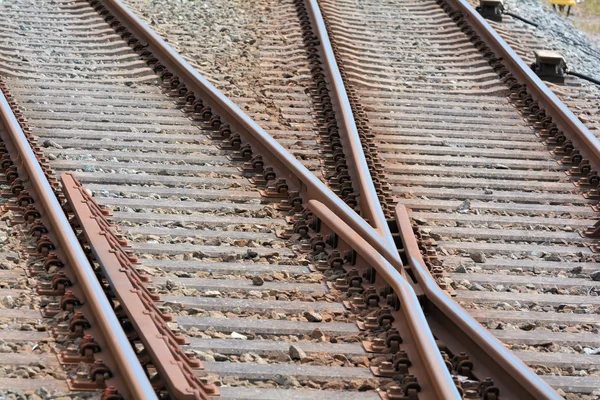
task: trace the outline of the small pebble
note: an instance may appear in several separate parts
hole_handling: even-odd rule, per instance
[[[63,147],[59,144],[52,140],[48,139],[43,142],[43,146],[47,148],[53,147],[52,148],[62,149]]]
[[[232,332],[230,335],[231,338],[243,340],[247,340],[247,336],[241,334],[236,332]]]
[[[264,283],[264,279],[262,277],[258,276],[254,276],[252,280],[253,285],[258,286],[262,286]]]
[[[308,310],[303,313],[303,316],[310,322],[322,322],[322,316],[318,313],[312,310]]]
[[[479,263],[485,263],[487,259],[486,255],[482,252],[475,252],[470,254],[470,257],[474,262]]]
[[[306,357],[306,353],[296,345],[290,345],[288,353],[290,357],[294,360],[300,360]]]
[[[310,337],[313,339],[320,339],[324,338],[325,335],[324,334],[319,328],[316,328],[312,333],[311,331]]]

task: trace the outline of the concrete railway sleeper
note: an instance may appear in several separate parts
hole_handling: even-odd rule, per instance
[[[128,31],[121,31],[122,34],[134,33],[129,40],[133,48],[139,40],[147,45],[139,49],[146,52],[150,63],[156,71],[161,72],[163,80],[168,81],[175,93],[185,98],[188,104],[193,104],[205,120],[226,121],[227,125],[221,125],[220,134],[230,145],[226,147],[237,150],[237,158],[246,159],[249,165],[247,170],[262,171],[263,178],[253,178],[255,183],[265,183],[267,187],[262,193],[268,197],[289,198],[279,208],[296,212],[300,211],[302,198],[316,198],[327,203],[327,206],[347,215],[347,219],[352,220],[354,225],[369,229],[362,220],[357,221],[351,210],[344,205],[318,180],[281,149],[277,143],[269,137],[257,126],[228,102],[223,96],[213,90],[210,84],[177,57],[162,40],[144,28],[135,17],[118,2],[106,2],[105,6]],[[446,397],[456,391],[450,379],[444,377],[445,367],[438,352],[422,351],[417,357],[432,358],[423,365],[425,369],[415,374],[423,387],[427,387],[438,396]],[[257,164],[252,158],[253,152],[258,152],[262,164]],[[248,140],[252,147],[241,144],[240,139]],[[275,179],[276,176],[286,176],[285,181]],[[296,231],[303,232],[301,222]],[[240,136],[229,132],[230,128],[234,132],[240,132]],[[269,176],[270,171],[277,172],[277,175]],[[427,329],[422,324],[420,330]],[[273,163],[272,168],[266,163]]]
[[[105,389],[105,396],[114,396],[116,386],[129,397],[139,399],[156,398],[148,378],[137,360],[128,340],[115,315],[93,270],[65,216],[48,177],[53,172],[46,166],[42,166],[37,158],[43,158],[38,149],[36,154],[4,94],[0,94],[0,113],[2,122],[3,168],[12,193],[17,197],[16,207],[22,209],[23,223],[27,225],[31,235],[38,238],[35,249],[38,255],[37,264],[47,270],[52,269],[56,270],[47,285],[40,285],[37,290],[39,294],[52,296],[59,301],[55,303],[48,303],[43,311],[44,316],[53,316],[56,321],[65,321],[55,327],[53,333],[55,337],[61,336],[72,342],[59,357],[61,364],[86,364],[90,365],[76,371],[76,375],[69,379],[69,386],[74,390]],[[34,276],[41,273],[32,269],[29,273]]]

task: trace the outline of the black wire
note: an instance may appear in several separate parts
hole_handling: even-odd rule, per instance
[[[588,81],[594,83],[598,85],[600,85],[600,80],[598,80],[596,79],[580,73],[572,71],[567,71],[566,73]]]
[[[566,73],[599,85],[600,85],[600,80],[596,79],[580,73],[573,71],[566,71]],[[511,12],[505,11],[504,10],[503,14],[508,15],[512,17],[520,20],[535,27],[538,27],[538,24],[537,24]]]
[[[504,12],[504,14],[520,20],[535,27],[538,27],[538,24],[537,24],[522,17],[518,15],[511,12]]]

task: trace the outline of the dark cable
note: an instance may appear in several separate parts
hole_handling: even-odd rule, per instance
[[[518,15],[511,12],[506,12],[505,10],[504,14],[520,20],[535,27],[538,27],[538,24],[537,24],[522,17]]]
[[[600,85],[600,80],[598,80],[596,79],[580,73],[572,71],[567,71],[566,73],[570,75],[572,75],[585,80],[589,81],[598,85]]]

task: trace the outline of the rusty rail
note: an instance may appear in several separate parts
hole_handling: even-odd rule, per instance
[[[72,174],[66,173],[61,175],[62,189],[101,269],[120,305],[127,315],[159,375],[174,399],[183,400],[208,399],[210,395],[218,395],[216,387],[204,385],[195,375],[193,369],[201,367],[199,362],[191,361],[183,351],[174,335],[170,331],[162,314],[153,307],[152,299],[148,299],[148,295],[143,284],[137,275],[134,264],[130,262],[120,245],[120,241],[105,218],[105,213]]]
[[[396,245],[389,246],[380,242],[374,242],[367,237],[363,237],[398,270],[404,273],[405,268],[410,270],[415,277],[415,284],[424,292],[429,324],[435,326],[435,332],[453,332],[444,338],[450,348],[460,348],[468,353],[472,360],[481,359],[476,368],[480,377],[494,376],[502,385],[501,394],[516,393],[519,399],[559,398],[556,393],[498,340],[441,290],[422,259],[405,207],[399,204],[396,208],[396,219],[407,260],[404,264],[395,250]],[[325,48],[322,52],[328,61],[328,71],[334,77],[332,80],[337,98],[347,95],[340,78],[336,79],[340,74],[332,52],[330,43],[317,0],[304,0],[309,4],[321,45]],[[374,193],[374,187],[371,193],[368,188],[372,185],[369,174],[358,174],[359,184],[366,194]],[[376,195],[368,198],[365,206],[381,209],[379,199]],[[358,143],[359,151],[353,143],[350,150],[350,157],[364,157],[362,146]],[[387,235],[391,235],[387,223],[384,229],[375,229],[387,241]],[[351,142],[357,126],[352,122],[348,127],[349,138]],[[355,160],[353,164],[366,168],[366,164]],[[352,115],[346,98],[347,111]],[[362,215],[373,215],[375,212],[366,212]]]
[[[485,361],[489,368],[480,368],[498,378],[503,394],[520,393],[522,399],[550,399],[559,398],[555,392],[482,327],[439,288],[423,263],[417,262],[416,254],[410,259],[409,265],[404,266],[395,246],[390,246],[386,233],[382,236],[334,194],[299,162],[227,98],[218,91],[118,0],[93,0],[91,5],[100,4],[108,10],[104,15],[114,17],[124,29],[131,45],[145,50],[157,60],[158,65],[167,69],[185,86],[185,90],[192,93],[224,120],[250,144],[254,152],[263,156],[272,166],[278,177],[283,177],[289,187],[301,193],[306,200],[320,202],[380,254],[399,272],[407,268],[412,269],[417,282],[410,282],[428,294],[426,303],[432,305],[437,311],[428,320],[432,324],[438,324],[433,316],[448,323],[445,327],[438,323],[439,332],[447,332],[446,343],[451,346],[465,346],[471,349],[487,349],[495,357]],[[439,369],[440,375],[434,376],[431,381],[436,383],[441,393],[455,393],[455,388],[448,387],[449,374]],[[413,231],[404,224],[401,234],[404,242],[414,241]],[[540,79],[528,73],[528,78],[537,83]],[[382,208],[374,200],[369,202],[373,208]],[[433,356],[439,366],[442,360],[439,354]],[[326,33],[321,25],[319,32],[322,39]],[[422,326],[423,332],[430,334],[429,326]],[[352,155],[360,157],[360,151],[351,151]],[[335,74],[335,68],[330,65],[327,69]],[[406,286],[400,285],[397,290],[407,290]],[[337,86],[336,95],[344,95]],[[320,16],[313,9],[312,18]],[[379,211],[371,210],[372,215],[379,215]],[[362,162],[354,160],[358,169]],[[346,110],[345,119],[351,116]],[[367,175],[361,174],[364,183]],[[591,142],[596,140],[584,135]],[[407,295],[414,296],[412,289]],[[312,1],[311,6],[315,7],[316,3]],[[353,129],[350,122],[350,134]],[[555,95],[548,93],[549,98]],[[443,395],[439,398],[449,398]]]
[[[458,12],[465,22],[501,62],[516,81],[525,87],[532,99],[538,103],[541,110],[545,110],[551,119],[545,125],[547,130],[560,130],[565,134],[566,138],[570,140],[583,158],[581,167],[586,171],[589,164],[596,171],[600,171],[600,142],[573,113],[546,85],[514,51],[476,10],[471,6],[467,0],[443,0]],[[586,159],[590,162],[587,165]]]
[[[377,241],[382,240],[367,222],[361,218],[292,155],[229,99],[219,91],[190,65],[119,0],[91,0],[91,5],[98,3],[105,7],[128,31],[137,41],[130,40],[133,46],[139,46],[150,53],[185,85],[187,90],[193,93],[231,126],[232,130],[239,132],[251,145],[254,153],[263,155],[276,172],[278,178],[284,178],[290,188],[305,193],[308,199],[318,199],[339,215],[345,215],[345,222],[364,237],[371,236]]]
[[[396,220],[400,233],[400,237],[404,246],[405,262],[400,259],[394,245],[393,250],[379,242],[363,236],[392,266],[399,270],[407,269],[411,271],[416,285],[425,295],[424,306],[428,313],[428,322],[438,337],[443,334],[445,343],[452,349],[468,352],[472,360],[480,360],[476,365],[477,374],[481,377],[493,376],[501,388],[501,396],[523,399],[559,399],[558,394],[481,325],[453,300],[439,287],[423,260],[405,207],[399,204],[396,208]],[[530,77],[533,81],[542,85],[549,97],[553,97],[571,116],[575,121],[574,125],[578,125],[591,136],[587,130],[579,121],[556,97],[503,41],[508,50],[516,57],[516,61],[527,70],[523,73]],[[328,44],[327,32],[324,28],[319,30],[319,39],[324,43]],[[479,14],[473,10],[476,16],[485,23],[495,36],[498,36]],[[369,205],[381,208],[376,197]],[[318,8],[317,0],[307,0],[314,6]],[[463,3],[470,7],[465,0],[451,0]],[[316,18],[322,18],[319,11]],[[598,140],[592,137],[597,144]]]
[[[72,268],[76,276],[70,279],[80,287],[85,296],[85,303],[94,313],[86,316],[93,326],[101,331],[103,337],[96,340],[105,344],[102,348],[111,354],[121,378],[128,386],[118,387],[122,393],[131,398],[140,400],[157,398],[148,378],[128,340],[98,280],[49,183],[39,162],[36,157],[5,96],[0,92],[0,117],[4,129],[0,134],[9,152],[13,155],[19,174],[38,208],[42,218],[49,230],[48,236],[59,245],[56,251]]]
[[[424,290],[429,304],[428,310],[430,314],[429,322],[435,324],[436,333],[445,331],[452,327],[450,335],[442,336],[438,334],[438,338],[451,348],[457,348],[468,353],[471,360],[475,362],[477,374],[481,376],[492,376],[504,385],[500,389],[500,396],[504,398],[527,399],[562,399],[537,375],[510,351],[484,327],[470,316],[466,311],[452,300],[448,296],[437,284],[434,279],[429,273],[416,240],[410,220],[405,205],[397,204],[396,209],[396,218],[400,233],[407,262],[411,267]]]
[[[317,200],[323,204],[382,254],[386,254],[388,261],[393,260],[397,271],[403,273],[402,263],[394,245],[389,242],[389,238],[384,239],[363,219],[359,216],[263,129],[194,69],[161,38],[157,35],[119,0],[91,0],[90,4],[96,7],[122,36],[127,38],[130,45],[148,54],[157,61],[153,64],[156,70],[167,69],[180,84],[179,89],[184,89],[187,96],[191,93],[213,112],[225,121],[251,145],[253,153],[260,154],[273,168],[279,178],[284,178],[288,187],[302,194],[305,200]],[[419,379],[430,382],[434,394],[439,398],[450,399],[460,397],[443,359],[438,351],[427,354],[428,360],[436,364],[423,369],[428,376]],[[415,339],[431,336],[430,329],[424,321],[422,308],[418,307],[409,311],[418,315],[408,322],[419,324],[410,330],[420,333]],[[402,295],[412,299],[410,304],[419,304],[416,295],[409,282],[402,278],[405,284],[400,284],[399,289],[407,292]],[[371,215],[380,215],[381,211],[373,210]],[[399,283],[388,282],[395,285]]]
[[[359,135],[355,119],[333,50],[321,12],[316,0],[304,0],[310,15],[314,31],[319,41],[318,49],[323,60],[331,98],[338,123],[342,134],[340,138],[344,148],[347,163],[350,169],[350,173],[359,189],[359,196],[358,203],[362,217],[366,219],[374,229],[391,248],[395,246],[391,233],[376,192]],[[405,270],[401,270],[402,275]]]
[[[412,362],[421,364],[416,367],[426,369],[428,376],[444,377],[448,375],[448,367],[444,364],[439,364],[438,360],[440,353],[436,341],[430,331],[422,331],[417,327],[428,324],[422,313],[415,313],[421,306],[416,297],[409,295],[413,290],[397,269],[392,266],[379,252],[332,211],[319,201],[315,200],[308,200],[308,208],[345,242],[372,267],[376,270],[378,275],[383,278],[400,300],[400,309],[411,333],[412,338],[419,338],[411,343],[415,346],[420,358]],[[429,384],[437,399],[444,399],[461,398],[452,380],[444,386],[435,381],[425,382],[419,381],[420,385],[426,389]]]

